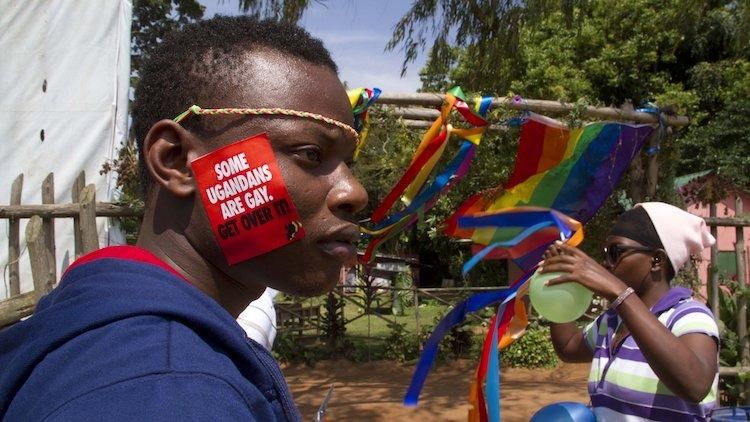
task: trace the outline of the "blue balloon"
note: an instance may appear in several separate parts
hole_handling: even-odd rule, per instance
[[[742,406],[738,407],[727,407],[715,408],[710,415],[710,420],[718,422],[750,421],[750,406]]]
[[[573,402],[558,402],[544,407],[537,411],[532,417],[530,422],[596,422],[595,414],[584,404]]]

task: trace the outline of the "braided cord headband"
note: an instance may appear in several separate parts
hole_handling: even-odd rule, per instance
[[[350,133],[355,138],[355,143],[359,144],[359,134],[353,127],[337,120],[326,117],[318,114],[302,111],[279,108],[232,108],[204,109],[196,105],[192,105],[189,109],[174,118],[175,122],[180,123],[192,114],[199,115],[277,115],[292,116],[320,121],[340,128]]]

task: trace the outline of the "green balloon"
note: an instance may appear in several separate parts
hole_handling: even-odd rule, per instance
[[[545,286],[545,282],[565,274],[557,272],[543,273],[536,272],[529,280],[529,296],[532,304],[539,314],[553,322],[560,323],[573,321],[580,317],[589,307],[591,303],[593,294],[592,292],[577,282],[567,282],[562,284],[550,286]]]

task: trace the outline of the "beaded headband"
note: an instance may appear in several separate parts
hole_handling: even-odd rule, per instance
[[[177,116],[174,121],[179,123],[188,117],[192,114],[199,115],[277,115],[292,116],[320,121],[340,128],[350,133],[355,138],[355,143],[359,143],[359,134],[353,127],[337,120],[313,113],[288,109],[278,108],[232,108],[204,109],[196,105],[192,105],[189,109]]]

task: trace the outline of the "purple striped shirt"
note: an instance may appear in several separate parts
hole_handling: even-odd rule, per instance
[[[700,403],[691,403],[675,395],[658,378],[649,365],[633,338],[629,335],[617,346],[611,344],[621,322],[616,312],[612,310],[601,315],[584,329],[584,342],[594,353],[588,386],[593,410],[597,417],[606,420],[705,421],[709,413],[716,405],[718,378],[716,373],[711,390]],[[712,314],[705,305],[691,298],[692,292],[687,288],[676,287],[669,290],[650,311],[677,337],[690,333],[703,333],[719,341],[718,328]]]

